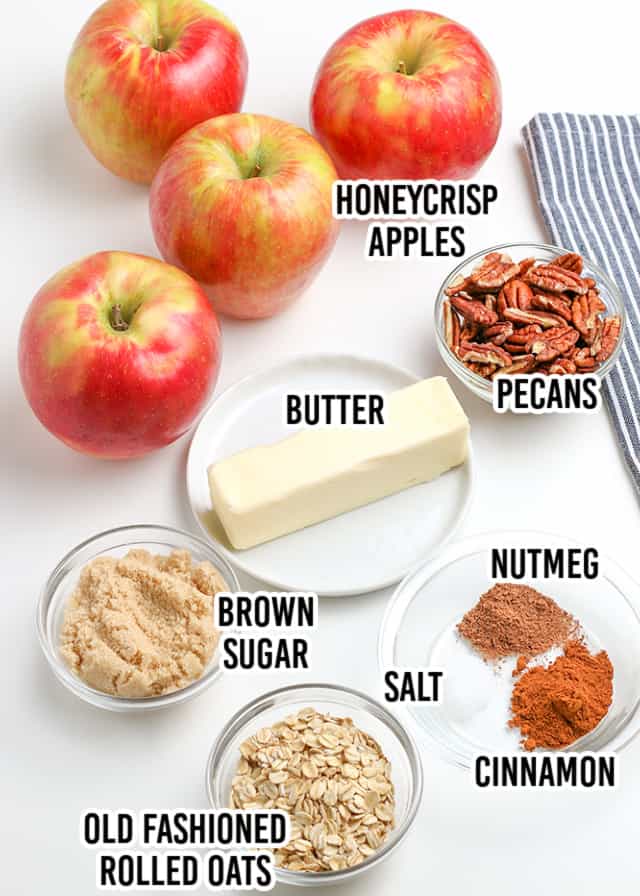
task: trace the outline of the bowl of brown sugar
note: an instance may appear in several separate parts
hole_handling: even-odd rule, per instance
[[[208,687],[219,677],[218,647],[219,634],[213,624],[213,607],[217,593],[240,589],[233,569],[210,545],[189,533],[163,526],[137,525],[118,528],[96,535],[74,548],[60,561],[45,583],[37,608],[37,627],[42,650],[57,679],[80,698],[100,708],[123,712],[157,709],[190,699]]]
[[[389,603],[379,634],[379,659],[381,667],[442,669],[444,699],[439,704],[409,704],[406,710],[428,745],[452,763],[468,769],[478,754],[541,750],[614,751],[626,745],[640,730],[640,586],[610,560],[599,555],[597,576],[576,578],[554,574],[529,576],[491,579],[490,558],[495,548],[531,553],[581,551],[581,545],[561,536],[526,531],[485,533],[450,544],[441,555],[404,579]]]

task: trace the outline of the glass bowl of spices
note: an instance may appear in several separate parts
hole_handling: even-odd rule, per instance
[[[622,348],[626,318],[621,284],[616,284],[594,263],[562,247],[531,243],[511,243],[488,248],[465,259],[447,277],[440,288],[434,305],[435,327],[438,349],[446,365],[465,386],[485,401],[492,402],[494,378],[502,373],[545,374],[587,373],[603,378],[610,372]]]
[[[441,703],[409,704],[402,712],[419,730],[426,744],[449,762],[469,769],[477,755],[537,750],[618,751],[640,731],[640,586],[611,560],[599,553],[596,572],[578,567],[579,577],[568,576],[568,558],[590,557],[589,550],[569,538],[537,532],[513,531],[486,533],[451,543],[437,558],[410,574],[397,588],[386,609],[379,636],[379,662],[383,670],[393,667],[443,670]],[[499,578],[490,578],[492,557],[506,558],[507,568],[497,567]]]
[[[133,525],[105,531],[79,544],[58,563],[44,585],[37,607],[37,628],[41,647],[57,679],[74,694],[94,706],[120,712],[153,710],[189,700],[209,687],[220,675],[217,646],[219,635],[213,624],[213,603],[218,592],[239,590],[238,580],[230,564],[205,541],[186,532],[159,525]]]
[[[422,794],[422,766],[415,742],[403,724],[382,705],[360,692],[332,684],[307,684],[271,691],[248,704],[231,718],[212,747],[206,770],[206,786],[211,808],[250,808],[279,809],[289,812],[292,833],[288,843],[274,852],[277,881],[304,887],[343,883],[382,862],[405,838],[416,816]]]

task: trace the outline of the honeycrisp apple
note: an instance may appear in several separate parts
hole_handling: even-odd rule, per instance
[[[203,406],[216,381],[220,360],[220,333],[216,315],[199,285],[183,272],[156,259],[122,252],[99,252],[65,268],[48,281],[34,297],[23,322],[19,345],[19,368],[25,394],[36,416],[53,435],[77,450],[100,457],[125,458],[141,455],[174,441],[187,430]]]
[[[329,254],[337,235],[337,222],[332,218],[331,192],[336,173],[329,156],[309,133],[288,123],[262,115],[236,114],[219,117],[198,125],[185,134],[168,151],[152,183],[150,199],[151,220],[157,245],[166,260],[183,268],[203,285],[218,311],[239,318],[261,318],[275,314],[295,299],[310,283]]]
[[[369,18],[350,29],[331,46],[316,75],[311,102],[312,130],[332,157],[341,177],[350,179],[459,179],[472,177],[495,145],[501,122],[501,93],[498,75],[489,54],[471,32],[447,18],[427,11],[405,10]]]
[[[93,155],[113,173],[136,182],[149,183],[166,151],[174,140],[195,124],[217,115],[237,111],[241,105],[246,82],[247,58],[244,44],[234,25],[219,12],[201,0],[107,0],[88,20],[75,41],[67,66],[65,92],[71,118]]]

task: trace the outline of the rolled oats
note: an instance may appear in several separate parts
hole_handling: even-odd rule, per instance
[[[319,872],[343,870],[359,864],[381,847],[394,825],[394,794],[390,764],[375,740],[355,726],[351,719],[334,717],[306,708],[271,727],[263,728],[240,745],[241,756],[231,788],[230,807],[241,809],[282,809],[288,811],[291,822],[291,837],[288,843],[275,851],[276,865],[289,870]]]

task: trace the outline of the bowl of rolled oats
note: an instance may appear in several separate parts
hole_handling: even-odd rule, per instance
[[[603,379],[615,364],[622,347],[625,324],[622,284],[616,284],[592,262],[578,254],[558,246],[528,243],[512,243],[485,249],[464,260],[444,281],[436,299],[434,312],[438,349],[448,368],[476,395],[491,403],[495,378],[502,375],[525,374],[550,375],[591,374]]]
[[[305,886],[339,883],[367,870],[385,859],[404,839],[416,816],[422,793],[422,768],[415,742],[402,723],[381,704],[360,692],[336,685],[309,684],[282,688],[263,695],[243,708],[227,724],[211,750],[206,771],[206,784],[210,803],[213,809],[280,810],[288,812],[292,831],[288,842],[274,851],[276,876],[279,882]]]

